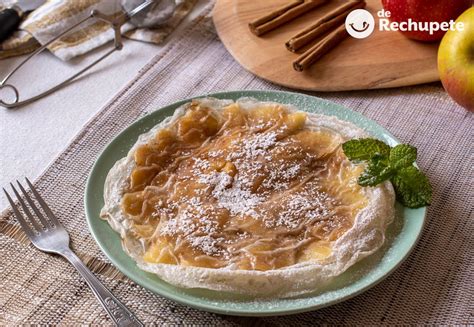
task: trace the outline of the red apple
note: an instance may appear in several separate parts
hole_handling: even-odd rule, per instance
[[[438,68],[443,86],[451,97],[459,104],[469,110],[474,112],[474,7],[472,7],[459,16],[455,23],[461,22],[465,25],[462,31],[456,30],[447,32],[441,41],[438,52]]]
[[[471,0],[382,0],[383,7],[386,11],[390,11],[391,15],[389,19],[393,22],[407,22],[409,18],[415,22],[436,22],[440,23],[444,22],[448,22],[455,19],[470,6]],[[427,31],[400,31],[409,38],[421,41],[429,42],[438,41],[442,38],[446,31],[439,30],[431,34]]]

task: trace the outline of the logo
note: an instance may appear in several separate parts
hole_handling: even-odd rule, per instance
[[[462,21],[457,23],[453,20],[446,22],[416,22],[411,19],[407,21],[398,22],[388,20],[391,16],[391,12],[383,9],[377,12],[379,31],[426,31],[431,35],[435,32],[440,30],[445,31],[452,30],[452,31],[456,30],[460,31],[464,30],[464,25]],[[369,11],[362,9],[357,9],[351,12],[350,12],[345,21],[345,26],[348,34],[355,38],[360,39],[366,38],[372,34],[375,28],[375,20],[373,15]]]
[[[366,10],[362,9],[357,9],[349,13],[346,19],[345,24],[346,29],[349,34],[350,35],[355,38],[362,39],[367,37],[373,33],[375,26],[375,22],[374,18],[370,12]]]
[[[453,20],[441,22],[434,21],[426,22],[422,22],[414,21],[410,18],[406,21],[399,22],[393,21],[392,23],[389,19],[391,16],[391,12],[383,9],[376,14],[379,18],[379,31],[418,31],[427,32],[431,35],[440,30],[446,32],[449,30],[453,31],[457,30],[460,31],[464,30],[464,22],[459,22],[457,23]]]

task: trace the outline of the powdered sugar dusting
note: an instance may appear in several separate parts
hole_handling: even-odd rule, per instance
[[[212,141],[208,143],[209,150],[201,155],[190,159],[189,169],[191,174],[177,175],[177,182],[175,187],[179,188],[181,184],[196,181],[200,186],[193,189],[194,197],[181,199],[174,206],[180,207],[175,218],[171,218],[162,230],[162,235],[174,236],[205,255],[227,259],[237,262],[243,253],[251,258],[252,265],[257,265],[253,245],[245,243],[249,238],[257,242],[259,237],[272,237],[275,228],[304,237],[291,237],[279,245],[291,249],[296,249],[307,243],[307,239],[312,237],[308,232],[300,233],[318,224],[318,230],[325,235],[342,226],[332,221],[344,219],[336,213],[337,201],[319,187],[317,180],[318,171],[311,168],[317,157],[280,135],[284,132],[284,128],[274,128],[265,125],[265,129],[235,136],[228,148],[214,149]],[[261,235],[249,233],[246,226],[259,226]],[[224,216],[235,218],[226,219],[222,225],[216,222]],[[234,235],[231,239],[221,236],[230,234]],[[263,243],[258,248],[270,246]],[[235,219],[243,221],[239,225]]]
[[[242,145],[241,151],[231,154],[230,159],[237,157],[243,157],[246,159],[255,159],[259,156],[263,156],[268,153],[266,152],[271,146],[275,145],[277,136],[276,132],[270,132],[264,133],[257,134],[248,139],[238,141],[241,142],[243,146]]]
[[[367,207],[357,214],[352,227],[332,244],[332,252],[324,264],[311,261],[273,269],[264,272],[236,265],[235,255],[243,255],[257,268],[261,258],[269,253],[266,249],[284,250],[302,243],[302,237],[311,237],[310,225],[328,234],[339,224],[330,223],[341,203],[327,189],[314,187],[320,183],[318,173],[322,168],[318,165],[316,156],[299,152],[293,149],[291,160],[283,159],[285,150],[291,148],[291,144],[278,136],[279,131],[263,121],[253,126],[252,131],[258,140],[251,144],[238,140],[227,147],[210,150],[183,162],[187,162],[188,170],[176,169],[176,179],[169,183],[173,188],[167,190],[168,200],[156,202],[156,210],[152,215],[160,221],[160,231],[154,235],[171,239],[190,247],[183,249],[198,258],[203,254],[216,262],[227,260],[232,264],[225,266],[215,266],[211,269],[190,265],[175,265],[143,262],[143,251],[133,245],[133,234],[129,234],[131,226],[130,219],[121,213],[119,200],[127,182],[126,178],[133,167],[133,151],[111,171],[107,179],[105,205],[103,213],[108,215],[112,226],[128,241],[123,243],[142,269],[158,274],[164,280],[181,287],[197,287],[258,296],[287,297],[309,292],[319,288],[332,277],[340,274],[357,261],[374,252],[383,241],[383,231],[393,216],[393,191],[389,184],[366,190],[365,194],[369,201]],[[343,136],[341,140],[351,137],[365,136],[364,132],[350,124],[324,115],[311,115],[306,127],[313,129],[325,128]],[[136,146],[153,138],[156,131],[164,127],[168,127],[184,113],[184,109],[179,109],[174,117],[141,137]],[[267,238],[277,232],[290,230],[296,234],[300,229],[304,232],[294,239],[288,238],[284,246],[279,247],[274,242],[279,237]],[[229,100],[201,99],[202,103],[218,112],[224,104],[233,103]],[[251,110],[263,104],[248,99],[238,102],[244,110]],[[262,229],[271,233],[262,235],[257,243],[254,238],[254,231]],[[287,257],[286,252],[274,252],[282,254],[274,256],[275,260]],[[224,218],[229,214],[233,217],[229,220]],[[308,172],[314,173],[308,180]]]

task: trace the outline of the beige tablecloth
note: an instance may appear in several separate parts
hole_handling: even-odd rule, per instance
[[[87,229],[84,214],[83,197],[86,178],[97,156],[108,142],[123,129],[141,116],[160,107],[191,96],[226,90],[251,89],[282,89],[248,73],[234,61],[219,41],[208,18],[200,17],[160,55],[140,71],[137,77],[101,110],[84,128],[65,151],[52,164],[36,182],[38,188],[71,233],[73,247],[96,275],[146,323],[188,325],[309,326],[319,324],[474,324],[473,306],[474,300],[474,261],[473,170],[474,116],[453,103],[438,84],[387,90],[314,94],[346,106],[375,120],[405,142],[409,142],[420,149],[418,163],[430,178],[434,188],[433,204],[428,210],[427,223],[421,239],[413,253],[391,276],[370,290],[350,300],[321,310],[286,317],[242,318],[208,313],[177,304],[152,293],[133,283],[114,268],[98,248]],[[106,315],[86,285],[70,265],[60,258],[39,252],[29,243],[13,218],[11,211],[6,211],[0,218],[0,325],[27,323],[34,324],[111,324]]]

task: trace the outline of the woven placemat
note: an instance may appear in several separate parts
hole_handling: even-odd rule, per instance
[[[96,158],[110,140],[139,117],[160,107],[191,96],[226,90],[253,89],[282,89],[255,77],[239,66],[220,43],[208,16],[201,16],[157,57],[139,72],[138,76],[95,116],[86,125],[64,152],[56,159],[35,184],[71,234],[73,248],[95,274],[147,324],[168,325],[192,325],[307,326],[321,324],[473,324],[474,266],[473,167],[474,117],[451,101],[438,84],[388,90],[313,94],[348,107],[374,120],[389,130],[402,141],[411,143],[419,149],[419,164],[429,177],[434,187],[433,205],[428,209],[427,223],[420,241],[411,255],[392,275],[372,289],[352,299],[325,309],[286,317],[246,318],[217,315],[182,306],[152,293],[133,283],[114,268],[100,251],[89,233],[84,217],[83,198],[86,179]],[[70,265],[60,258],[39,252],[28,241],[13,218],[11,210],[6,210],[0,218],[0,325],[25,324],[111,324],[106,315],[86,285]]]

